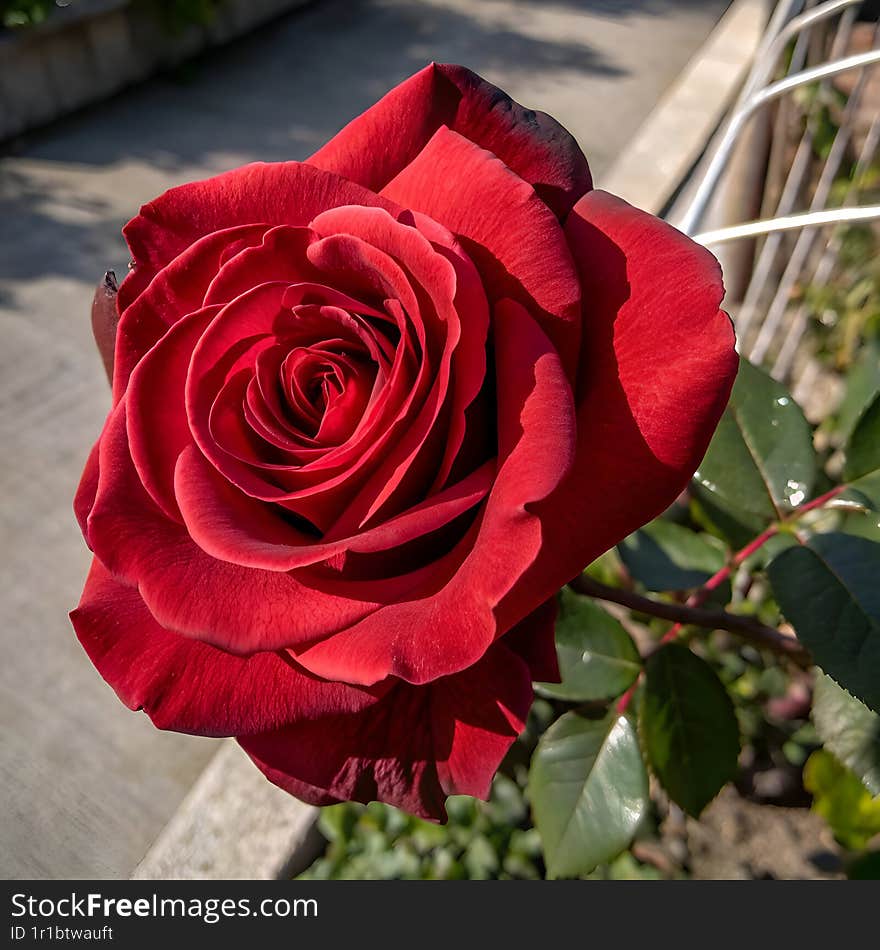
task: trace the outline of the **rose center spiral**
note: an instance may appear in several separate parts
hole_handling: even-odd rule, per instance
[[[338,444],[350,436],[363,416],[374,387],[377,368],[367,355],[340,345],[341,341],[292,348],[281,364],[277,382],[288,422],[294,430],[324,445]]]

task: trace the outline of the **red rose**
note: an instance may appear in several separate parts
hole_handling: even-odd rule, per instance
[[[713,257],[669,226],[592,187],[587,164],[573,138],[550,117],[524,109],[465,68],[430,65],[395,89],[304,163],[256,164],[172,190],[142,208],[124,230],[135,264],[119,291],[112,410],[83,475],[75,507],[95,558],[73,625],[90,658],[128,706],[145,710],[159,728],[237,739],[271,780],[310,803],[378,799],[441,818],[448,793],[486,796],[494,771],[523,724],[532,698],[531,680],[554,677],[553,594],[592,559],[672,503],[701,459],[737,371],[730,321],[719,309],[723,286]]]

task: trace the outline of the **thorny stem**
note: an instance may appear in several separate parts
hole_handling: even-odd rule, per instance
[[[707,629],[723,629],[737,634],[749,642],[788,657],[799,666],[808,667],[811,663],[808,651],[794,638],[751,617],[735,614],[722,609],[718,610],[654,600],[635,593],[605,585],[585,575],[581,575],[570,583],[570,587],[576,592],[595,598],[619,604],[637,612],[647,614],[682,625],[696,626]]]
[[[673,641],[686,625],[712,629],[725,629],[756,645],[785,656],[804,669],[813,664],[809,652],[794,637],[788,636],[754,619],[722,610],[707,610],[701,606],[713,590],[719,587],[741,565],[788,524],[810,511],[820,508],[843,492],[847,486],[840,485],[802,506],[786,519],[771,525],[734,555],[729,562],[692,594],[683,605],[655,600],[627,591],[602,584],[583,574],[568,585],[578,593],[619,604],[635,611],[673,621],[673,625],[660,640],[661,645]],[[618,700],[616,708],[619,715],[625,712],[641,679],[641,675]]]
[[[739,551],[734,554],[729,563],[723,567],[687,599],[684,606],[697,607],[703,604],[711,592],[716,589],[748,558],[779,532],[780,524],[774,523]],[[660,642],[665,643],[674,640],[683,628],[685,622],[676,622],[672,628],[663,636]]]
[[[802,506],[784,520],[772,524],[744,547],[733,555],[729,563],[722,568],[686,600],[687,606],[699,606],[705,602],[711,592],[721,585],[738,568],[767,542],[781,531],[785,525],[800,518],[805,513],[820,508],[840,494],[846,486],[838,486],[833,489]],[[672,639],[681,630],[681,624],[676,624],[677,629],[670,630],[664,637],[662,643]]]

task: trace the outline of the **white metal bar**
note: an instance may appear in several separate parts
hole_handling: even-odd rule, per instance
[[[758,314],[761,299],[783,241],[783,231],[768,235],[762,245],[742,303],[737,312],[737,334],[744,343]],[[791,166],[775,212],[776,217],[787,215],[792,212],[811,163],[813,144],[813,129],[808,121]],[[850,2],[840,20],[830,52],[831,59],[839,58],[846,50],[857,11]],[[798,43],[810,35],[806,30],[800,33]],[[822,80],[821,86],[826,89],[829,80]],[[808,12],[815,13],[820,9]]]
[[[789,41],[797,34],[807,30],[814,25],[835,15],[851,7],[858,7],[863,0],[828,0],[790,19],[773,39],[767,51],[766,67],[756,72],[756,78],[753,84],[745,86],[749,92],[758,85],[762,85],[769,79],[773,69]]]
[[[706,170],[696,193],[678,226],[684,233],[691,234],[698,222],[727,161],[727,151],[755,111],[764,105],[804,85],[841,74],[850,70],[880,63],[880,50],[871,50],[816,65],[787,76],[751,94],[733,116],[725,133],[724,140]]]
[[[713,138],[707,164],[705,158],[701,164],[697,188],[683,214],[683,220],[677,224],[689,234],[702,217],[718,178],[728,159],[737,138],[729,133],[733,116],[754,87],[765,82],[772,71],[775,60],[767,67],[768,53],[776,37],[784,27],[787,20],[804,5],[804,0],[780,0],[772,14],[764,37],[756,50],[752,73],[746,80],[729,117]],[[711,176],[713,180],[707,182],[707,176]]]
[[[817,229],[805,228],[799,234],[764,320],[761,330],[749,354],[752,361],[761,362],[764,358],[787,310],[792,290],[806,264],[818,233]],[[810,212],[824,209],[851,136],[852,126],[869,73],[863,70],[855,87],[849,97],[829,153],[814,189],[809,208]]]
[[[880,50],[873,49],[860,53],[853,54],[836,60],[828,61],[787,76],[767,86],[750,96],[743,107],[743,112],[752,112],[760,106],[804,85],[841,74],[850,70],[870,66],[880,62]]]
[[[822,226],[880,219],[880,205],[862,207],[827,209],[811,212],[806,212],[765,220],[755,221],[704,232],[693,237],[696,242],[706,246],[788,230],[794,230],[805,227]]]

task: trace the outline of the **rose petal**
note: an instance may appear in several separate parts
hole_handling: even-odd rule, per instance
[[[322,681],[302,670],[287,655],[267,651],[243,658],[161,628],[147,608],[136,588],[120,584],[98,560],[94,559],[79,606],[70,614],[78,638],[99,672],[131,710],[143,709],[158,728],[209,736],[243,735],[279,728],[295,721],[333,715],[361,713],[387,691],[388,685],[369,691],[344,684]]]
[[[450,794],[468,794],[487,798],[493,776],[507,750],[524,727],[532,695],[527,664],[499,642],[478,664],[463,672],[421,687],[399,684],[374,706],[358,715],[330,717],[240,739],[242,746],[271,781],[302,799],[319,805],[348,800],[367,802],[378,799],[427,818],[445,820],[445,797]]]
[[[356,118],[308,160],[310,164],[339,174],[378,192],[417,156],[442,124],[493,153],[530,185],[561,220],[576,201],[592,187],[588,164],[574,138],[555,119],[543,113],[525,109],[500,90],[466,68],[457,65],[432,63],[393,89],[371,108]]]
[[[226,380],[245,365],[253,365],[258,351],[274,344],[276,338],[284,337],[295,330],[299,317],[288,308],[305,292],[311,293],[312,285],[271,282],[257,286],[226,305],[204,334],[193,353],[187,388],[187,410],[194,437],[204,453],[238,486],[256,497],[279,501],[293,497],[293,492],[302,489],[302,497],[313,494],[316,487],[332,488],[330,474],[346,480],[380,450],[382,433],[376,427],[391,412],[405,419],[408,407],[420,397],[430,380],[430,368],[422,361],[415,384],[408,379],[409,368],[416,362],[406,327],[401,324],[403,339],[395,355],[388,386],[392,398],[388,405],[374,407],[379,413],[359,432],[362,437],[370,436],[373,441],[356,454],[352,445],[327,454],[315,465],[304,467],[292,475],[290,492],[271,486],[245,466],[238,464],[216,447],[209,422],[215,398]],[[375,274],[380,267],[386,272],[395,271],[395,286],[406,280],[401,270],[386,256],[351,237],[335,245],[340,252],[347,251],[351,260]],[[312,244],[318,261],[324,261],[329,237]],[[247,359],[237,362],[245,351],[244,342],[248,340],[255,341]],[[420,347],[424,349],[424,330],[417,327]],[[373,316],[377,311],[362,305],[361,311]],[[369,260],[361,260],[360,253],[369,255]],[[324,295],[333,300],[332,291]],[[339,301],[350,299],[340,295]],[[413,297],[410,304],[417,306]]]
[[[558,597],[552,596],[505,635],[502,642],[526,661],[530,669],[532,680],[543,682],[560,682],[560,676],[555,636],[555,628],[558,611]]]
[[[314,236],[308,227],[276,226],[264,231],[261,243],[242,248],[239,253],[229,256],[219,268],[215,268],[212,279],[204,294],[204,304],[225,304],[261,284],[282,281],[286,283],[309,282],[315,279],[315,271],[309,264],[306,254],[307,248]]]
[[[546,543],[540,519],[531,514],[537,502],[553,494],[573,463],[575,443],[573,399],[559,356],[535,321],[516,302],[504,301],[496,308],[494,340],[498,391],[506,395],[499,405],[499,471],[479,522],[465,542],[466,557],[453,573],[445,577],[436,570],[421,589],[415,588],[377,613],[329,637],[295,651],[300,662],[319,676],[369,684],[392,675],[418,685],[460,671],[478,661],[494,640],[511,627],[498,624],[493,609],[511,589],[519,588],[522,576],[536,560],[546,556]]]
[[[545,552],[506,601],[502,615],[509,623],[549,595],[607,549],[666,509],[685,487],[702,458],[729,396],[738,365],[731,322],[719,306],[724,293],[719,266],[711,254],[669,225],[604,192],[593,191],[575,206],[565,229],[580,270],[585,302],[584,357],[577,411],[578,450],[575,465],[563,487],[535,509],[545,527]]]
[[[438,776],[445,794],[465,794],[486,800],[489,795],[494,775],[511,745],[523,730],[532,700],[532,674],[527,664],[501,641],[493,646],[481,661],[458,674],[443,678],[432,684],[431,723],[437,757]]]
[[[98,487],[99,476],[100,437],[89,452],[74,500],[74,513],[84,537],[88,543],[87,523],[89,515],[93,506]]]
[[[180,453],[193,441],[184,409],[185,386],[192,351],[207,327],[220,310],[217,305],[193,312],[177,322],[140,362],[132,374],[126,397],[127,433],[132,460],[142,483],[151,497],[169,517],[180,519],[180,513],[174,493],[174,469]]]
[[[180,457],[176,474],[175,491],[190,536],[212,557],[251,568],[273,571],[286,571],[324,561],[345,551],[372,552],[388,550],[438,530],[481,502],[491,487],[495,463],[488,463],[465,479],[395,517],[363,533],[320,540],[297,531],[279,515],[277,508],[244,495],[215,471],[192,445]]]
[[[207,179],[175,187],[143,206],[138,214],[122,229],[135,264],[119,289],[119,307],[124,310],[145,289],[155,275],[198,239],[222,229],[251,224],[304,226],[321,211],[341,205],[362,204],[396,210],[391,203],[357,184],[313,166],[297,162],[253,163]]]
[[[457,416],[463,414],[463,399],[472,399],[478,389],[473,386],[472,373],[485,374],[485,336],[488,323],[488,312],[482,297],[474,295],[464,273],[461,294],[458,285],[459,274],[465,271],[465,260],[457,268],[453,263],[454,255],[441,254],[416,227],[403,224],[380,209],[342,208],[327,212],[315,219],[312,226],[319,233],[343,232],[360,238],[370,246],[393,256],[408,272],[412,280],[430,299],[430,308],[423,307],[435,321],[434,332],[442,329],[442,351],[433,358],[434,381],[421,409],[359,493],[348,505],[331,531],[351,531],[405,509],[424,496],[438,474],[438,466],[445,477],[442,455],[448,444],[448,430],[432,432],[441,413],[449,402],[447,391],[451,385],[456,391],[452,398]],[[460,320],[459,309],[473,303],[475,310],[463,310],[466,322]],[[446,234],[450,249],[454,249],[453,236]],[[455,384],[456,375],[464,377],[461,384]],[[468,387],[463,395],[457,391],[462,385]]]
[[[121,314],[117,330],[113,384],[114,406],[126,389],[133,368],[175,322],[191,312],[201,308],[208,288],[226,256],[237,253],[244,248],[261,243],[266,226],[257,224],[219,230],[199,240],[157,274],[144,290]],[[121,306],[122,293],[117,298]]]
[[[573,261],[558,221],[528,185],[492,154],[445,127],[440,127],[418,156],[384,187],[383,194],[403,206],[431,216],[459,236],[465,249],[480,271],[491,301],[507,297],[517,300],[538,318],[545,332],[562,355],[571,379],[577,363],[581,329],[580,289]]]
[[[541,525],[528,510],[565,476],[572,448],[571,396],[558,356],[534,321],[517,305],[510,301],[496,312],[496,361],[499,388],[509,396],[500,408],[499,429],[503,437],[501,468],[480,519],[458,545],[433,563],[401,576],[355,582],[345,579],[244,568],[211,558],[193,543],[186,531],[163,516],[141,487],[127,449],[124,402],[114,411],[101,444],[99,491],[86,528],[96,553],[113,573],[138,587],[151,612],[163,626],[241,654],[288,646],[302,654],[301,663],[319,676],[369,685],[394,674],[420,684],[474,664],[507,628],[497,626],[492,609],[542,550]],[[446,631],[442,640],[435,635],[439,624]],[[557,422],[553,427],[545,423],[550,413]]]
[[[87,535],[96,555],[116,577],[131,586],[137,586],[151,613],[163,627],[241,654],[284,648],[332,633],[360,620],[383,604],[364,595],[357,599],[306,585],[301,578],[288,573],[254,570],[211,558],[194,543],[183,527],[168,519],[150,499],[139,480],[127,446],[124,400],[111,414],[100,445],[100,473],[97,494],[87,522]]]

